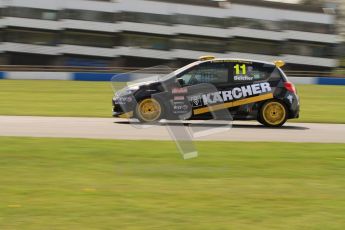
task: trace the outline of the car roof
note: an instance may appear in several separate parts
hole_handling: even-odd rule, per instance
[[[237,62],[251,62],[260,63],[264,64],[271,65],[275,66],[276,65],[272,62],[263,61],[251,59],[234,58],[215,58],[213,59],[202,61],[199,62],[202,63],[218,61],[227,61],[232,62],[230,61]]]

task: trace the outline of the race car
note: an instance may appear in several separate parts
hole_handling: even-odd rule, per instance
[[[194,62],[154,81],[146,81],[130,85],[116,92],[112,100],[114,117],[129,118],[137,118],[140,122],[151,123],[157,122],[162,119],[181,119],[185,120],[192,119],[202,120],[207,119],[256,120],[267,127],[281,127],[288,119],[299,118],[300,101],[294,85],[288,81],[287,77],[281,68],[285,64],[283,61],[267,62],[243,59],[223,58],[216,58],[212,56],[203,56]]]

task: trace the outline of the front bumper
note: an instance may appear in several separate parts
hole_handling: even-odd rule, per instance
[[[134,114],[133,110],[126,107],[128,106],[124,105],[118,104],[113,100],[112,99],[112,104],[113,106],[112,111],[112,115],[113,117],[124,118],[132,118]]]
[[[134,113],[135,112],[131,111],[126,113],[122,112],[114,112],[112,113],[113,117],[122,118],[132,118],[134,117]]]

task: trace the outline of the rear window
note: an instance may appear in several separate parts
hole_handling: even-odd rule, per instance
[[[233,83],[241,83],[257,81],[279,80],[281,78],[281,74],[278,68],[273,65],[269,64],[259,63],[235,63],[233,64],[232,79]]]

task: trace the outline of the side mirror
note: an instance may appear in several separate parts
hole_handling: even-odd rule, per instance
[[[185,85],[185,81],[181,78],[179,78],[175,81],[181,85],[179,86],[184,86]]]

